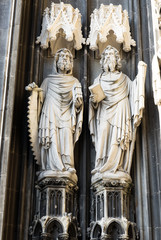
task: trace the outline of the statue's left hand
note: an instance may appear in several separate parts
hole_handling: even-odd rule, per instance
[[[26,85],[25,90],[30,91],[34,91],[32,90],[37,91],[42,91],[42,89],[37,86],[35,82],[30,83],[27,87]]]
[[[46,149],[49,149],[50,147],[51,141],[50,143],[50,138],[48,137],[44,138],[42,138],[41,141],[42,146]]]

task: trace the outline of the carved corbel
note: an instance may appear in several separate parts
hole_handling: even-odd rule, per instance
[[[58,48],[65,47],[73,48],[77,50],[78,50],[82,48],[82,43],[85,43],[85,39],[83,37],[81,29],[81,15],[77,7],[75,10],[70,4],[64,4],[62,1],[60,4],[56,4],[52,2],[51,4],[51,8],[46,8],[44,11],[41,34],[40,35],[37,39],[36,44],[40,43],[41,48],[46,49],[50,46],[51,50],[51,53],[54,54],[57,49],[54,48]],[[62,42],[63,46],[60,46]],[[66,40],[65,42],[63,41]]]
[[[106,44],[104,48],[110,43],[108,42],[111,31],[113,31],[114,34],[116,38],[116,43],[121,44],[123,44],[123,50],[127,52],[131,50],[131,46],[136,46],[136,44],[134,40],[133,40],[131,36],[129,22],[128,17],[128,13],[125,9],[123,12],[121,5],[114,6],[113,4],[108,5],[103,5],[102,3],[99,9],[95,9],[91,15],[91,19],[90,30],[89,38],[88,38],[86,43],[90,45],[90,49],[94,51],[98,49],[102,49],[101,45]]]

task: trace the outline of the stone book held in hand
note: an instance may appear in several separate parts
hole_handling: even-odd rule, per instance
[[[101,83],[98,83],[91,85],[89,88],[90,91],[92,95],[98,96],[97,97],[97,102],[100,102],[101,101],[106,97],[102,88],[100,84]]]

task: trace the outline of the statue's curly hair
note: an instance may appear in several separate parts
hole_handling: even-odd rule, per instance
[[[104,62],[106,54],[106,51],[109,50],[113,49],[115,54],[116,60],[116,70],[120,70],[122,65],[121,62],[121,60],[120,55],[118,50],[110,45],[108,45],[104,50],[101,55],[101,59],[100,62],[102,70],[104,70]]]
[[[62,48],[60,49],[55,53],[54,60],[55,71],[57,72],[57,64],[59,57],[62,52],[67,53],[68,51],[69,55],[71,64],[71,68],[68,72],[69,75],[69,73],[72,74],[73,64],[73,56],[69,49],[65,48]]]
[[[58,50],[55,55],[55,60],[56,64],[59,58],[59,54],[60,56],[61,52],[65,52],[64,53],[68,52],[70,57],[70,60],[73,66],[73,56],[70,50],[66,48],[62,48]]]

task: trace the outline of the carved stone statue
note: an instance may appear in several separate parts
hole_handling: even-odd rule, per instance
[[[83,113],[83,105],[81,85],[77,79],[72,76],[73,61],[73,57],[70,51],[64,48],[59,50],[55,55],[54,63],[55,71],[55,75],[48,75],[46,79],[44,79],[40,88],[34,83],[29,84],[25,89],[32,91],[29,101],[29,126],[31,142],[34,154],[37,161],[41,166],[41,169],[46,171],[51,170],[58,173],[62,172],[65,174],[70,172],[71,174],[76,172],[74,166],[74,157],[73,155],[74,145],[78,139],[82,129]]]
[[[139,62],[138,67],[138,74],[135,80],[131,81],[128,77],[120,71],[121,65],[121,61],[119,53],[114,47],[108,46],[107,47],[102,54],[101,61],[102,72],[95,80],[93,85],[89,88],[91,92],[89,107],[89,125],[90,131],[96,152],[95,167],[92,173],[99,178],[100,174],[108,178],[114,178],[129,177],[134,146],[137,126],[140,124],[144,107],[144,90],[146,70],[146,64],[143,62]]]

